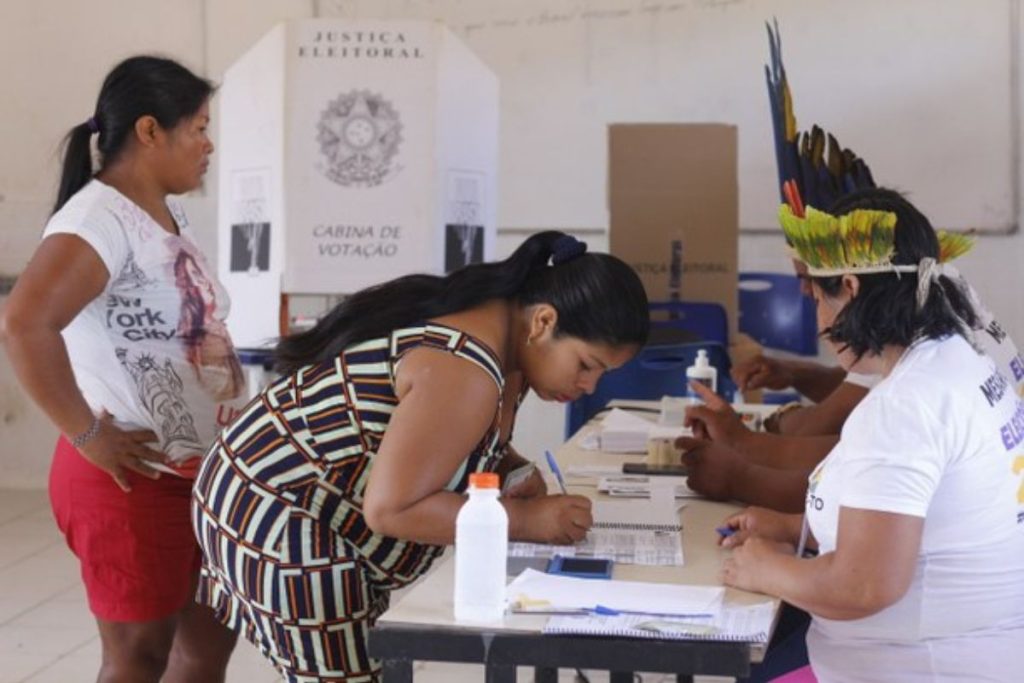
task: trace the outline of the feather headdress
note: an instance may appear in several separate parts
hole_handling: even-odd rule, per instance
[[[891,264],[895,215],[882,219],[878,211],[854,211],[847,217],[836,218],[822,211],[807,207],[828,207],[843,196],[859,189],[877,187],[869,167],[855,152],[841,146],[835,136],[814,124],[809,132],[798,131],[790,87],[782,58],[781,38],[776,20],[774,26],[767,24],[771,61],[765,68],[772,118],[777,168],[783,206],[778,212],[787,240],[809,267],[834,271],[841,268],[892,270]],[[937,234],[940,250],[938,262],[945,263],[962,255],[973,247],[975,241],[972,235],[939,230]],[[793,240],[802,240],[800,246]]]

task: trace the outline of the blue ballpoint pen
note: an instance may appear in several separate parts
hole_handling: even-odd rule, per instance
[[[554,457],[550,451],[546,449],[545,454],[548,465],[555,477],[563,494],[567,494],[567,491],[563,476]]]
[[[610,616],[629,615],[646,616],[678,618],[712,619],[715,615],[711,613],[662,613],[643,611],[623,610],[612,608],[600,604],[589,610],[590,613],[602,616]]]

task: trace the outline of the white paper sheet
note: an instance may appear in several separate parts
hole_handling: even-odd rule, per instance
[[[724,593],[724,588],[712,586],[692,586],[611,580],[576,578],[549,574],[527,569],[508,585],[506,595],[511,608],[531,611],[587,610],[599,607],[625,612],[635,612],[650,615],[700,615],[717,616]]]

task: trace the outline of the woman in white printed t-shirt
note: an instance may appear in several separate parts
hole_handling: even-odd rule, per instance
[[[96,617],[103,647],[99,681],[166,682],[222,681],[235,636],[213,618],[211,610],[194,602],[201,555],[190,522],[191,489],[200,458],[243,402],[246,394],[241,368],[225,326],[229,303],[212,267],[198,250],[185,215],[169,197],[199,188],[213,148],[207,133],[212,85],[169,59],[135,56],[114,67],[102,85],[94,115],[69,133],[58,199],[42,241],[11,294],[3,319],[6,347],[22,385],[62,433],[51,465],[50,494],[56,520],[80,563],[90,607]],[[94,134],[101,164],[94,174],[90,146]]]
[[[896,192],[872,189],[850,194],[833,207],[834,217],[809,208],[805,217],[783,205],[779,217],[800,258],[808,264],[821,333],[834,347],[844,369],[885,377],[847,418],[838,445],[810,475],[806,503],[807,530],[802,518],[753,507],[726,520],[736,533],[722,544],[736,549],[723,565],[727,584],[774,595],[813,614],[806,642],[813,674],[822,682],[1021,681],[1024,671],[1024,406],[997,364],[971,346],[967,332],[977,319],[968,295],[936,267],[937,241],[928,220]],[[803,536],[818,555],[807,559],[793,555]]]

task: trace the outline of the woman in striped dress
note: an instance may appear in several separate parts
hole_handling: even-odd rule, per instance
[[[205,560],[198,601],[211,606],[226,625],[247,635],[292,683],[377,680],[380,665],[367,656],[367,630],[388,605],[389,592],[420,577],[454,538],[454,524],[471,472],[494,471],[503,474],[526,462],[508,444],[518,403],[530,388],[545,400],[570,401],[592,391],[603,372],[627,362],[647,339],[647,301],[639,278],[624,262],[606,254],[587,254],[585,244],[560,232],[543,232],[528,238],[506,261],[471,265],[443,277],[413,274],[353,294],[309,331],[283,339],[277,351],[283,376],[261,393],[222,433],[201,467],[194,492],[194,523]],[[549,495],[537,474],[503,499],[512,539],[565,544],[582,538],[592,522],[589,500],[581,496]]]

